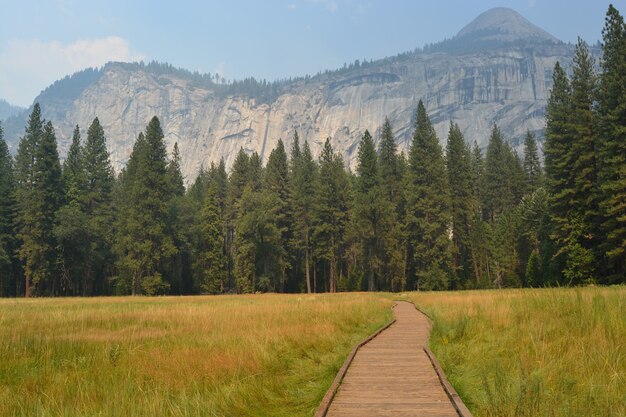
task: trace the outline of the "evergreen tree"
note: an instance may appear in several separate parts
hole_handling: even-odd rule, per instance
[[[114,175],[106,145],[106,138],[98,118],[95,118],[88,129],[83,155],[85,178],[85,188],[82,199],[84,210],[87,216],[88,227],[90,238],[90,243],[86,261],[85,280],[83,286],[83,292],[96,294],[105,292],[107,287],[106,273],[110,271],[109,265],[113,264],[113,255],[112,251],[113,233],[111,226],[113,219],[112,195],[114,182]]]
[[[573,130],[570,121],[570,117],[572,109],[571,98],[571,88],[566,74],[558,62],[554,67],[553,86],[548,102],[546,113],[546,141],[544,145],[546,180],[546,187],[550,197],[550,206],[551,236],[557,247],[557,262],[563,264],[562,256],[566,238],[569,234],[569,227],[571,208],[571,197],[574,189],[571,170],[573,164],[571,153],[569,149]]]
[[[71,144],[66,158],[63,164],[63,173],[62,175],[66,198],[66,202],[75,201],[82,204],[81,198],[86,188],[83,151],[81,144],[81,138],[79,126],[77,124],[74,130]]]
[[[276,216],[276,204],[271,194],[253,190],[253,184],[251,183],[245,187],[240,200],[238,215],[235,224],[235,255],[234,262],[235,276],[238,292],[245,293],[257,291],[267,291],[272,290],[270,280],[271,274],[279,271],[272,270],[272,265],[276,265],[280,246],[280,232],[275,222]]]
[[[57,294],[59,282],[56,265],[58,254],[56,249],[57,243],[53,233],[56,212],[62,201],[61,167],[59,160],[54,129],[50,122],[44,123],[41,119],[41,109],[36,103],[30,116],[25,135],[20,142],[17,160],[17,183],[16,196],[18,212],[18,237],[22,243],[18,254],[24,263],[25,276],[25,296],[30,296],[32,292],[43,294]]]
[[[379,156],[380,178],[381,184],[386,195],[387,200],[397,205],[400,198],[402,177],[400,171],[396,144],[391,125],[387,117],[385,119],[382,129],[381,139],[379,149]]]
[[[177,142],[175,143],[171,157],[167,165],[166,177],[168,185],[168,204],[167,233],[171,236],[176,249],[171,258],[161,261],[164,276],[171,286],[171,294],[182,294],[187,292],[192,285],[183,282],[190,282],[192,278],[186,278],[185,273],[192,265],[187,265],[191,256],[191,243],[193,232],[191,228],[194,221],[188,205],[189,201],[184,197],[185,191],[184,180],[180,167],[180,155]]]
[[[169,185],[167,179],[167,169],[166,152],[163,133],[158,119],[155,115],[147,126],[145,135],[140,135],[134,147],[123,182],[127,189],[125,198],[128,202],[122,209],[122,221],[118,227],[118,237],[116,247],[118,254],[118,265],[128,280],[128,287],[133,295],[141,290],[147,294],[162,294],[169,290],[170,284],[164,280],[160,266],[161,261],[173,255],[176,251],[172,238],[167,231]]]
[[[312,289],[311,284],[310,267],[312,246],[312,235],[314,224],[314,210],[316,198],[315,194],[317,178],[317,166],[312,156],[310,148],[306,140],[301,153],[293,163],[293,190],[294,236],[294,246],[299,250],[303,251],[305,256],[305,280],[307,293],[310,293]]]
[[[35,103],[26,128],[25,134],[20,140],[15,164],[16,190],[16,206],[17,236],[21,241],[21,246],[19,250],[20,259],[27,262],[24,266],[25,280],[24,292],[26,297],[30,297],[30,288],[33,275],[39,267],[39,262],[33,257],[27,256],[31,251],[35,253],[37,226],[37,214],[35,210],[35,182],[34,173],[35,151],[41,139],[43,132],[43,123],[39,104]]]
[[[472,262],[472,268],[474,275],[474,281],[472,286],[476,288],[484,288],[490,286],[491,279],[489,270],[490,258],[490,227],[485,221],[484,217],[483,202],[485,199],[485,168],[481,150],[475,141],[471,157],[472,211],[471,226],[469,237],[470,251]]]
[[[267,191],[273,195],[273,200],[277,206],[274,209],[276,216],[275,222],[280,234],[280,250],[278,256],[278,261],[279,273],[272,285],[274,289],[284,293],[287,280],[287,272],[291,266],[288,256],[289,252],[289,243],[292,238],[293,221],[291,216],[289,204],[291,200],[291,188],[289,182],[289,170],[286,151],[283,142],[279,139],[276,148],[273,149],[268,159],[265,176],[265,187]]]
[[[176,142],[173,149],[172,156],[167,166],[167,176],[170,187],[170,194],[177,197],[183,196],[185,192],[184,181],[180,166],[181,159],[179,150],[178,143]]]
[[[245,187],[248,183],[250,176],[250,158],[241,147],[231,168],[227,198],[226,221],[226,245],[229,262],[229,287],[234,287],[233,266],[233,262],[235,249],[233,245],[235,238],[235,223],[239,209],[239,203]]]
[[[609,5],[602,34],[603,59],[601,63],[602,72],[600,78],[597,111],[598,109],[598,168],[600,204],[602,219],[602,230],[606,241],[600,248],[606,253],[609,269],[607,282],[624,282],[626,278],[626,92],[623,87],[626,83],[626,26],[623,18],[615,7]]]
[[[525,175],[525,193],[531,193],[535,191],[543,185],[543,175],[538,153],[537,142],[534,134],[527,130],[527,132],[524,143],[524,154],[523,167]]]
[[[257,152],[253,152],[249,159],[248,183],[252,188],[253,191],[259,191],[263,185],[262,181],[263,169],[262,163],[259,155]]]
[[[358,152],[357,176],[355,192],[355,218],[357,234],[361,243],[361,251],[363,271],[367,279],[367,291],[373,291],[385,286],[383,269],[385,258],[382,246],[386,234],[390,232],[392,224],[390,216],[393,211],[390,201],[386,199],[381,186],[380,175],[378,165],[378,159],[371,134],[366,130],[360,141]]]
[[[348,219],[349,189],[349,180],[344,168],[343,158],[339,154],[335,154],[330,143],[330,139],[327,139],[319,159],[319,177],[317,195],[317,203],[315,207],[316,224],[313,236],[318,248],[316,257],[326,261],[329,267],[328,288],[330,292],[336,292],[338,288],[338,282],[342,280],[341,276],[342,272],[340,265],[344,250],[346,227]]]
[[[445,164],[440,144],[423,104],[420,99],[416,115],[415,131],[409,154],[409,164],[407,194],[407,219],[409,236],[411,236],[415,266],[416,287],[420,289],[446,289],[448,285],[448,276],[451,265],[448,230],[450,220],[448,187]]]
[[[501,132],[497,125],[494,124],[492,132],[487,149],[485,165],[485,176],[483,202],[483,207],[485,211],[485,218],[489,221],[493,222],[499,216],[508,212],[515,204],[515,194],[512,175],[514,167],[515,161],[510,148],[505,142]]]
[[[571,100],[572,110],[571,114],[572,140],[568,150],[572,155],[568,158],[572,163],[571,169],[573,192],[570,196],[569,202],[571,206],[569,220],[579,219],[580,225],[571,224],[569,228],[570,234],[568,241],[572,244],[576,241],[580,247],[575,250],[576,256],[570,249],[566,249],[568,257],[577,256],[579,260],[573,261],[579,268],[591,271],[597,270],[598,265],[594,261],[592,265],[583,266],[579,263],[584,259],[594,259],[593,251],[602,240],[599,234],[599,216],[597,184],[596,149],[595,117],[593,108],[595,99],[596,81],[592,61],[586,43],[579,38],[575,51],[573,71]],[[586,279],[591,279],[593,275],[589,275]],[[576,232],[577,236],[571,235]]]
[[[405,218],[405,205],[403,187],[403,179],[406,168],[406,162],[403,155],[397,155],[397,147],[390,122],[386,117],[383,125],[379,150],[379,166],[381,186],[385,198],[393,207],[392,212],[387,213],[392,229],[384,238],[382,251],[384,256],[383,263],[383,281],[387,282],[389,290],[396,291],[403,289],[406,283],[406,277],[404,272],[407,240],[404,222],[400,220]]]
[[[549,239],[549,213],[548,208],[549,198],[548,194],[544,188],[540,187],[524,197],[516,209],[516,213],[522,227],[522,237],[528,241],[532,251],[525,261],[525,270],[524,277],[528,286],[540,286],[544,284],[547,277],[543,276],[549,271],[544,271],[542,259],[550,258],[548,257],[546,245]]]
[[[79,127],[75,126],[72,141],[67,157],[63,164],[62,178],[65,189],[65,203],[56,214],[56,223],[54,229],[54,234],[57,240],[60,252],[61,284],[63,294],[85,295],[85,286],[84,281],[87,275],[85,270],[86,258],[90,244],[90,237],[87,218],[84,209],[84,195],[86,191],[86,180],[82,147]]]
[[[202,290],[212,294],[221,293],[226,289],[228,276],[227,261],[227,257],[224,249],[223,228],[223,219],[220,208],[220,199],[217,181],[211,181],[207,191],[205,203],[202,209],[200,226],[201,234],[198,244],[194,271],[199,277]]]
[[[450,209],[452,216],[452,266],[456,276],[458,286],[464,286],[471,275],[471,259],[469,237],[474,209],[470,150],[465,143],[464,138],[457,124],[451,122],[446,149],[446,161],[448,181],[450,188]]]
[[[513,197],[511,208],[518,204],[526,193],[526,177],[523,166],[523,162],[516,151],[507,142],[505,146],[506,150],[507,166],[509,169],[509,174],[511,190]]]
[[[17,278],[15,260],[16,241],[15,236],[15,211],[16,207],[15,196],[15,181],[13,169],[13,161],[3,137],[3,130],[0,123],[0,296],[5,296],[16,295],[17,285]]]

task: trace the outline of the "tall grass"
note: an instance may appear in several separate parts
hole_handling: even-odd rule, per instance
[[[373,295],[357,294],[332,296],[316,295],[286,295],[140,298],[0,300],[0,416],[288,416],[311,415],[352,347],[391,318],[390,301]]]
[[[406,295],[435,319],[430,343],[448,378],[475,416],[560,416],[564,417],[577,416],[619,417],[626,416],[626,287],[594,288],[482,291],[446,293],[413,293]]]

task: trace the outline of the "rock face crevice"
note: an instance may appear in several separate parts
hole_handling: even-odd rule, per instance
[[[178,72],[158,73],[146,67],[112,63],[107,65],[71,100],[57,100],[49,94],[38,98],[45,117],[51,120],[57,130],[60,152],[63,156],[69,147],[73,128],[77,123],[85,130],[97,115],[105,131],[114,167],[118,170],[127,162],[135,139],[154,115],[159,117],[170,149],[178,142],[184,176],[192,181],[199,169],[223,158],[229,168],[241,146],[248,152],[258,152],[265,161],[280,138],[289,148],[295,129],[301,138],[308,140],[315,155],[319,153],[326,138],[330,136],[334,148],[343,154],[346,162],[354,166],[358,141],[366,129],[373,133],[376,141],[385,116],[389,118],[401,150],[407,150],[412,133],[412,122],[418,100],[423,100],[443,144],[451,120],[458,123],[467,141],[486,146],[493,123],[497,123],[514,146],[518,146],[528,129],[543,137],[545,109],[551,86],[552,70],[558,60],[566,69],[571,65],[573,46],[560,43],[542,30],[537,28],[512,11],[497,9],[495,13],[480,16],[452,39],[471,37],[473,41],[471,51],[459,51],[458,45],[446,52],[435,48],[377,61],[348,70],[329,73],[288,83],[270,100],[261,101],[242,94],[222,95],[209,85],[202,85]],[[11,148],[15,150],[24,125],[18,120],[6,129]],[[488,37],[481,50],[475,50],[476,41],[486,32]]]

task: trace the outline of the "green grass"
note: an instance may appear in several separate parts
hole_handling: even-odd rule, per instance
[[[475,416],[626,416],[626,287],[389,294],[283,295],[182,297],[0,300],[0,416],[311,416],[353,346],[390,319],[391,298],[411,299],[435,319],[430,343],[448,377]]]
[[[391,318],[390,301],[373,295],[352,294],[348,295],[275,295],[196,297],[0,300],[0,416],[303,416],[312,414],[352,347]]]
[[[430,344],[450,381],[475,417],[494,416],[580,416],[617,417],[626,416],[626,287],[605,288],[544,289],[530,290],[481,291],[446,293],[412,293],[407,296],[435,319]]]

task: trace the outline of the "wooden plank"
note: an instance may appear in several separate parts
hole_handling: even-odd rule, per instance
[[[394,314],[395,320],[354,348],[326,394],[316,413],[316,417],[388,416],[472,417],[468,410],[450,386],[427,346],[431,325],[429,318],[418,310],[413,304],[406,302],[397,302],[394,306]]]

